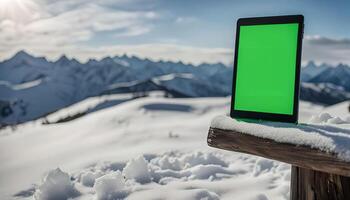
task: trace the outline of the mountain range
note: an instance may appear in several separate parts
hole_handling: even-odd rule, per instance
[[[0,62],[0,121],[2,125],[19,123],[33,120],[90,97],[106,94],[125,93],[133,93],[137,96],[144,96],[151,91],[160,90],[165,92],[166,96],[173,97],[210,97],[229,96],[231,92],[232,76],[232,68],[220,63],[214,64],[202,64],[196,66],[179,62],[155,61],[127,55],[111,57],[106,57],[100,60],[91,59],[84,63],[63,56],[55,61],[49,61],[43,57],[35,57],[21,50],[10,59]],[[343,64],[332,66],[325,64],[317,65],[313,62],[309,62],[302,70],[301,99],[327,105],[333,104],[350,99],[350,67]]]

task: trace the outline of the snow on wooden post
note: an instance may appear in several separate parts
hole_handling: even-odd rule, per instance
[[[269,122],[255,123],[239,122],[228,117],[221,116],[214,119],[209,130],[207,141],[209,146],[226,150],[250,154],[288,163],[292,165],[291,176],[290,200],[346,200],[350,199],[350,167],[349,152],[346,148],[350,149],[350,129],[339,128],[335,126],[321,125],[299,125]],[[338,144],[342,138],[341,144]]]

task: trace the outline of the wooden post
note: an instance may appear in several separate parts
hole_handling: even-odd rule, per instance
[[[290,200],[350,200],[350,163],[339,159],[336,155],[318,150],[307,146],[300,146],[284,143],[279,143],[273,140],[256,137],[248,134],[244,134],[236,131],[211,128],[210,127],[208,135],[207,142],[209,146],[232,151],[246,153],[280,161],[288,163],[292,165],[291,174],[291,186],[290,193],[291,195]]]
[[[350,199],[350,178],[344,176],[322,172],[317,171],[303,168],[295,166],[292,166],[291,177],[291,200],[341,200]]]

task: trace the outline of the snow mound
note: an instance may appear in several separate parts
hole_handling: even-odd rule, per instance
[[[190,169],[191,175],[189,178],[192,179],[208,179],[212,176],[213,177],[217,174],[230,174],[234,173],[230,171],[219,165],[198,165]]]
[[[147,154],[136,157],[126,162],[111,163],[103,162],[90,165],[73,176],[74,178],[70,179],[69,175],[57,169],[49,173],[46,183],[51,183],[50,188],[45,190],[43,185],[35,194],[36,196],[41,195],[40,199],[52,199],[56,200],[74,198],[75,194],[80,194],[79,199],[113,200],[118,199],[165,199],[169,200],[182,199],[191,200],[204,199],[208,200],[229,199],[236,197],[240,199],[253,199],[264,200],[272,197],[279,197],[288,198],[290,171],[289,165],[261,158],[254,158],[247,155],[237,155],[233,154],[229,157],[224,154],[217,152],[203,152],[199,151],[186,153],[177,151],[173,151],[160,154]],[[240,191],[242,187],[252,189]],[[267,188],[273,193],[266,192]],[[45,197],[41,192],[45,191]]]
[[[157,157],[151,160],[151,164],[157,165],[162,169],[180,170],[184,168],[188,168],[193,167],[199,165],[219,165],[225,167],[229,165],[224,161],[222,156],[214,153],[212,152],[203,153],[203,152],[196,151],[196,152],[189,154],[177,155],[173,152],[165,154],[161,157]]]
[[[85,186],[91,187],[94,186],[95,180],[103,175],[101,171],[96,171],[98,172],[86,172],[82,173],[80,180],[81,178],[81,183]]]
[[[151,178],[150,173],[148,167],[148,163],[144,158],[143,156],[140,156],[136,158],[129,161],[123,170],[123,173],[127,179],[133,179],[138,182],[141,183],[147,183],[151,181]]]
[[[349,105],[350,107],[350,100],[329,106],[324,109],[323,112],[329,113],[331,115],[337,116],[344,119],[349,118],[350,118]],[[350,122],[349,120],[348,122]]]
[[[327,122],[331,124],[342,124],[347,122],[338,117],[334,117],[334,118],[329,119]]]
[[[312,116],[310,120],[311,123],[319,123],[326,122],[330,119],[332,119],[332,116],[330,114],[326,113],[321,113],[320,115]]]
[[[267,199],[266,195],[262,194],[259,194],[256,198],[256,200],[268,200],[268,197]]]
[[[192,199],[209,200],[218,200],[220,199],[218,195],[216,193],[203,189],[196,189],[189,192],[179,192],[180,198],[181,199]],[[184,194],[181,194],[182,193]]]
[[[150,199],[179,200],[219,200],[220,196],[216,193],[206,189],[194,189],[162,188],[157,188],[157,190],[150,190],[142,192],[136,193],[131,194],[128,198],[130,200]]]
[[[151,164],[156,165],[157,165],[162,169],[179,170],[181,170],[183,167],[183,163],[178,157],[166,155],[163,155],[163,156],[153,159],[152,158]]]
[[[120,171],[116,171],[118,172],[113,172],[105,175],[96,179],[94,186],[95,192],[96,190],[96,195],[98,200],[108,200],[121,199],[126,197],[128,193],[127,190],[126,186],[125,181]]]
[[[258,158],[255,164],[254,170],[253,172],[254,176],[257,176],[263,173],[270,172],[268,171],[272,170],[275,165],[275,162],[271,160],[259,158],[259,160]]]
[[[334,117],[332,116],[328,113],[320,113],[322,114],[312,116],[309,122],[311,123],[318,124],[324,123],[333,124],[339,124],[350,123],[349,117],[345,118],[345,120],[344,120],[339,117]]]
[[[73,184],[70,179],[70,176],[66,173],[57,168],[57,169],[50,171],[41,184],[37,189],[34,194],[34,198],[37,200],[64,200],[75,197],[79,195],[79,193],[75,188]]]
[[[273,122],[264,121],[255,123],[240,121],[231,118],[227,116],[218,116],[213,119],[211,123],[211,127],[227,130],[233,130],[238,132],[276,141],[276,142],[287,143],[297,145],[309,146],[309,147],[336,154],[341,159],[348,161],[350,161],[350,124],[339,123],[341,119],[332,117],[328,114],[325,113],[313,118],[314,121],[327,121],[327,124],[300,124]]]
[[[194,152],[196,153],[186,155],[183,157],[181,157],[181,161],[184,163],[185,163],[190,166],[195,166],[199,164],[207,164],[220,165],[226,167],[227,165],[227,164],[223,159],[223,158],[218,155],[216,155],[213,153],[208,153],[198,152]]]

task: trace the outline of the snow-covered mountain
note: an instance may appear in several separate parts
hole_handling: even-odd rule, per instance
[[[331,83],[307,83],[305,82],[301,84],[300,93],[300,98],[304,100],[304,99],[308,101],[320,103],[326,105],[330,105],[338,103],[350,99],[350,92],[345,90],[342,86],[338,86]]]
[[[220,63],[216,64],[203,64],[196,66],[180,62],[152,61],[148,59],[142,59],[135,57],[124,56],[108,57],[98,60],[92,59],[85,63],[81,63],[74,59],[68,58],[64,55],[54,62],[49,61],[42,57],[34,57],[21,50],[11,58],[0,63],[0,121],[2,125],[19,123],[39,118],[53,112],[90,97],[106,94],[134,93],[138,96],[146,96],[150,91],[159,90],[164,91],[166,96],[171,97],[210,97],[227,96],[231,95],[232,67],[228,67]],[[325,64],[318,66],[311,61],[307,66],[302,68],[302,80],[309,83],[301,85],[301,99],[324,104],[333,104],[349,99],[350,83],[350,67],[343,65],[332,67]]]
[[[32,56],[21,50],[13,57],[0,63],[0,96],[1,124],[14,124],[35,119],[92,96],[97,96],[102,94],[123,93],[136,92],[146,94],[150,91],[157,90],[162,90],[167,92],[167,96],[186,97],[221,96],[225,96],[229,95],[231,77],[232,69],[220,64],[211,65],[209,64],[203,64],[198,66],[186,65],[180,62],[179,63],[158,61],[157,63],[147,59],[140,59],[136,57],[120,56],[122,57],[107,57],[100,60],[90,60],[85,63],[79,63],[77,60],[68,58],[64,55],[55,62],[48,61],[44,58]],[[226,78],[221,76],[226,74]]]
[[[311,79],[315,77],[324,71],[331,67],[332,66],[330,66],[326,64],[317,65],[312,61],[311,61],[307,63],[305,67],[302,68],[301,79],[301,81],[306,82],[307,82]]]
[[[301,79],[303,82],[301,86],[301,99],[309,101],[323,104],[330,105],[346,100],[350,99],[350,67],[346,65],[342,64],[336,66],[332,66],[325,64],[316,65],[315,63],[311,61],[306,66],[302,68]]]
[[[308,82],[317,83],[330,83],[339,86],[343,87],[345,90],[350,91],[350,67],[346,65],[342,64],[340,64],[333,68],[328,68],[324,70],[320,73],[309,80]]]

